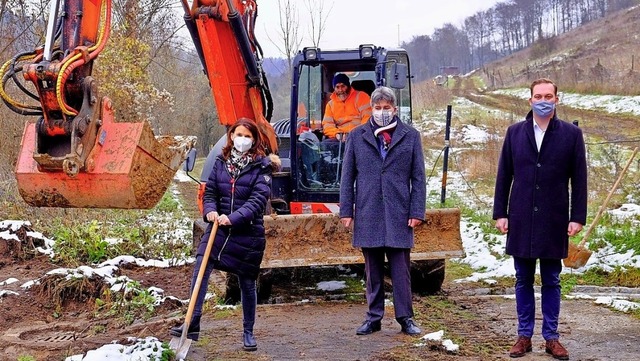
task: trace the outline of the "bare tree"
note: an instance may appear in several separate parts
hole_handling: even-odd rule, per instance
[[[332,1],[328,10],[325,11],[326,1],[310,0],[305,0],[305,5],[309,13],[309,33],[313,47],[319,47],[320,42],[326,26],[326,22],[335,2]]]
[[[278,41],[274,41],[267,33],[269,39],[283,56],[287,59],[288,65],[288,73],[291,74],[292,61],[294,56],[299,50],[302,42],[302,38],[299,33],[299,12],[294,2],[290,0],[278,0],[279,16],[279,22]]]
[[[498,3],[496,6],[496,24],[501,34],[502,44],[502,54],[510,54],[520,48],[522,42],[520,36],[520,23],[518,15],[517,5],[514,3]]]
[[[485,54],[490,48],[490,38],[491,30],[489,27],[491,25],[491,13],[488,11],[479,11],[472,16],[465,19],[464,23],[464,27],[470,43],[470,52],[472,67],[474,64],[474,60],[477,60],[477,65],[480,66],[486,61]]]

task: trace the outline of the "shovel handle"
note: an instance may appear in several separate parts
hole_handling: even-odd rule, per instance
[[[195,306],[197,296],[199,292],[204,275],[207,264],[218,228],[218,221],[216,220],[213,224],[208,240],[207,245],[202,262],[200,266],[197,278],[191,295],[182,333],[181,340],[186,338]]]
[[[605,208],[616,189],[621,181],[623,176],[626,172],[630,166],[638,151],[638,147],[636,147],[633,152],[631,156],[625,166],[622,170],[612,187],[603,203],[600,207],[595,217],[592,222],[589,226],[582,239],[578,245],[578,247],[583,247],[593,229],[599,220]]]

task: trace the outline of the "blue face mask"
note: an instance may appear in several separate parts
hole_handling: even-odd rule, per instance
[[[549,116],[554,113],[555,107],[555,102],[551,101],[547,101],[541,100],[543,101],[539,101],[532,104],[532,111],[537,115],[544,118]]]

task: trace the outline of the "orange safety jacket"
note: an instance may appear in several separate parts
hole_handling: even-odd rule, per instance
[[[356,90],[352,88],[345,101],[341,101],[335,93],[332,93],[330,101],[326,105],[324,117],[322,122],[323,132],[327,138],[336,138],[337,133],[348,133],[357,126],[366,122],[371,115],[370,96],[365,92]]]

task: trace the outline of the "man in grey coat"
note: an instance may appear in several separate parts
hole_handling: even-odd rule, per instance
[[[379,87],[371,95],[372,116],[370,120],[352,130],[346,143],[340,187],[340,215],[342,224],[346,227],[354,226],[353,246],[362,248],[365,261],[366,283],[366,296],[369,308],[365,321],[355,332],[359,335],[366,335],[380,330],[384,311],[384,272],[385,254],[389,262],[393,289],[395,316],[403,332],[410,335],[419,335],[421,331],[412,319],[413,315],[410,270],[410,251],[414,244],[413,228],[424,221],[426,202],[425,168],[419,131],[401,121],[397,115],[396,97],[393,91],[386,87]]]
[[[535,320],[535,299],[533,286],[537,260],[539,259],[542,288],[542,335],[546,342],[545,350],[557,359],[565,360],[569,358],[567,350],[559,343],[558,323],[561,296],[560,275],[562,268],[562,259],[567,257],[569,237],[578,234],[586,222],[587,206],[587,171],[584,139],[579,127],[556,118],[555,107],[558,101],[557,86],[549,79],[543,78],[534,81],[530,86],[531,94],[529,101],[532,108],[524,121],[511,125],[507,130],[499,162],[495,190],[493,214],[497,230],[507,234],[506,253],[513,256],[516,273],[515,291],[518,320],[518,340],[509,353],[511,357],[521,357],[532,350],[531,341]]]

